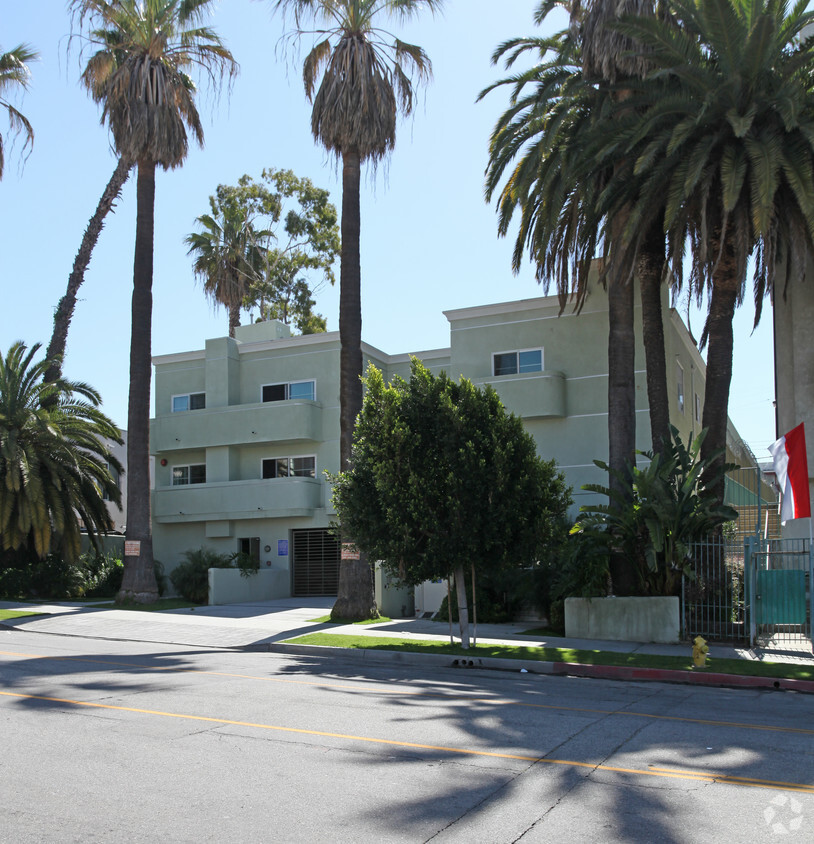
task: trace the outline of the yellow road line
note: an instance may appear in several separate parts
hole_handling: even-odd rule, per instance
[[[809,735],[814,735],[814,729],[806,728],[704,719],[646,713],[629,710],[610,710],[582,707],[570,707],[558,704],[542,704],[519,701],[506,698],[439,692],[409,692],[401,688],[373,687],[359,689],[359,684],[355,685],[227,672],[222,672],[172,666],[151,667],[136,663],[108,660],[97,660],[86,657],[67,657],[44,654],[32,654],[0,650],[0,655],[16,656],[28,658],[128,667],[144,671],[161,672],[172,672],[251,680],[319,688],[341,689],[366,694],[396,695],[406,698],[436,699],[453,701],[484,702],[492,704],[565,712],[592,714],[606,716],[623,716],[709,726],[734,728],[747,730]]]
[[[1,696],[13,698],[35,700],[79,706],[201,722],[337,739],[413,749],[427,750],[479,757],[496,758],[587,769],[598,771],[687,780],[782,790],[792,790],[796,792],[814,794],[814,785],[802,783],[790,783],[739,777],[721,774],[653,768],[639,769],[548,758],[411,742],[274,725],[197,715],[186,714],[53,697],[0,691]]]

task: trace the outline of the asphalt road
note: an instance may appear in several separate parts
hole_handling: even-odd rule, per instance
[[[1,631],[0,636],[0,842],[444,842],[737,842],[814,841],[814,697],[787,692],[718,689],[555,677],[504,672],[364,663],[346,659],[203,650]]]

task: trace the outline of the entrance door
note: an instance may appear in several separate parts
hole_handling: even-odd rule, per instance
[[[304,529],[292,531],[292,554],[293,574],[292,593],[294,597],[323,596],[335,596],[338,591],[340,552],[339,544],[334,536],[326,529]]]

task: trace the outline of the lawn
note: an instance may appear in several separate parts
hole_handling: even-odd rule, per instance
[[[399,638],[359,636],[324,633],[314,633],[287,640],[288,644],[303,644],[358,649],[396,651],[484,658],[569,663],[600,666],[614,666],[679,670],[784,679],[814,680],[814,667],[806,665],[735,659],[708,659],[706,669],[693,668],[691,656],[683,657],[582,650],[560,648],[481,644],[466,650],[446,642]]]
[[[94,608],[108,609],[129,610],[147,612],[181,609],[193,609],[203,606],[178,598],[163,598],[153,603],[147,604],[128,603],[126,604],[117,604],[114,602],[102,604],[97,604]]]
[[[42,613],[4,609],[0,609],[0,621],[30,616],[35,616],[42,615]]]

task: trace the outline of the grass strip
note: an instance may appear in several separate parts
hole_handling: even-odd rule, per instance
[[[151,612],[180,609],[193,609],[204,606],[176,598],[168,598],[166,599],[160,599],[153,603],[146,604],[130,603],[118,604],[114,602],[94,605],[94,608],[105,609],[130,610],[134,611]]]
[[[4,609],[0,609],[0,621],[31,616],[40,616],[44,614],[42,613],[26,611],[21,611]]]
[[[307,620],[311,623],[318,623],[325,624],[330,623],[338,625],[348,625],[353,624],[363,626],[386,622],[390,622],[392,619],[388,617],[380,616],[375,619],[369,619],[358,621],[354,621],[347,619],[333,620],[329,614],[321,617]]]
[[[675,670],[692,670],[697,673],[714,673],[782,679],[814,680],[814,666],[741,659],[708,659],[706,669],[694,668],[691,657],[670,656],[561,648],[481,644],[466,650],[446,642],[398,638],[344,635],[327,633],[312,633],[285,642],[291,644],[303,644],[358,649],[395,651],[460,656],[571,663],[600,666],[613,666]]]

